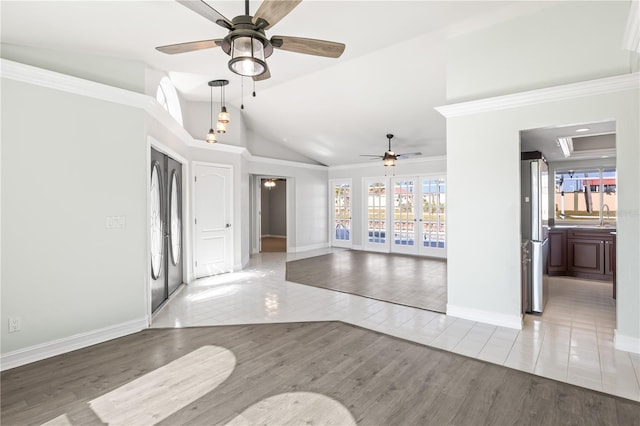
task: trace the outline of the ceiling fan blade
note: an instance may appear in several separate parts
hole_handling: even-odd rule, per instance
[[[262,28],[264,29],[268,29],[272,27],[292,11],[302,0],[264,0],[256,12],[253,21],[255,24],[260,18],[267,22],[267,25]]]
[[[207,19],[227,29],[231,29],[232,25],[230,21],[225,17],[202,0],[175,0],[184,6],[197,13]]]
[[[396,157],[399,158],[413,157],[417,156],[421,156],[423,154],[420,152],[411,152],[413,153],[408,153],[396,154]]]
[[[378,155],[362,154],[359,156],[368,157],[383,158],[383,156]]]
[[[210,40],[206,40],[182,43],[163,46],[156,47],[156,50],[166,54],[174,54],[183,53],[200,50],[217,47],[221,45],[223,40],[221,39],[214,39]]]
[[[273,36],[270,41],[274,48],[294,52],[326,57],[337,58],[341,56],[345,49],[345,45],[341,43],[322,40],[284,36]]]
[[[269,68],[267,67],[266,71],[262,74],[258,76],[253,77],[253,80],[256,81],[262,81],[271,78],[271,76]]]

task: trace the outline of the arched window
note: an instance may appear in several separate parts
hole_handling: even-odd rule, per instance
[[[176,89],[168,77],[163,77],[160,82],[157,90],[156,97],[157,100],[164,109],[168,111],[171,116],[181,125],[183,125],[183,121],[181,109]]]

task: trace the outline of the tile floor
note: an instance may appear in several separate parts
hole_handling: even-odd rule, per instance
[[[550,278],[550,297],[543,316],[527,316],[522,331],[461,319],[427,311],[285,281],[285,261],[328,253],[340,249],[326,249],[302,253],[263,253],[252,257],[249,266],[241,271],[197,280],[183,287],[153,318],[152,327],[174,327],[281,322],[338,320],[442,349],[572,384],[640,401],[640,355],[616,350],[613,345],[613,330],[615,326],[615,305],[610,293],[610,284],[563,277]]]

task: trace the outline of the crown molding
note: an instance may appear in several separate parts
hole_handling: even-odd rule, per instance
[[[151,108],[154,99],[147,95],[68,75],[53,71],[0,58],[0,77],[16,81],[97,99],[143,109]]]
[[[640,73],[631,73],[617,76],[563,85],[477,100],[441,106],[435,108],[439,113],[448,118],[526,106],[549,102],[568,100],[582,97],[607,94],[623,91],[640,89]]]
[[[235,154],[240,155],[250,162],[257,163],[265,163],[293,167],[320,170],[327,170],[326,166],[254,156],[249,152],[247,148],[220,143],[210,144],[203,140],[195,139],[151,96],[68,75],[53,71],[0,58],[0,77],[11,80],[109,102],[144,110],[152,118],[156,120],[182,142],[185,146]]]

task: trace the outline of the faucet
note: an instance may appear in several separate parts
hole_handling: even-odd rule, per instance
[[[604,226],[605,225],[604,214],[604,210],[606,207],[607,217],[607,221],[611,220],[610,219],[610,209],[608,205],[607,204],[603,204],[601,208],[601,215],[600,226]]]

